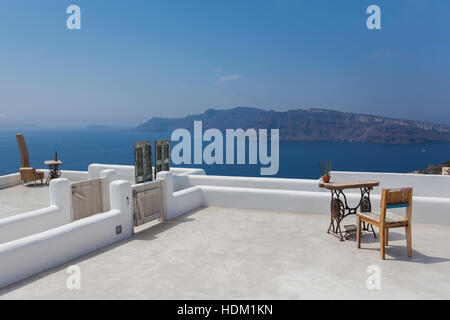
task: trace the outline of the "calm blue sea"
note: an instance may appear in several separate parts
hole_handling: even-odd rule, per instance
[[[430,164],[439,164],[450,159],[450,144],[437,143],[422,145],[385,145],[361,143],[311,142],[280,142],[280,167],[277,177],[294,178],[317,178],[321,175],[317,166],[317,161],[331,158],[334,170],[349,171],[401,172],[409,172],[426,167]],[[58,150],[59,157],[64,163],[63,169],[70,170],[87,170],[89,163],[133,164],[133,142],[158,139],[170,139],[170,133],[149,133],[126,129],[104,129],[100,130],[78,129],[32,129],[23,131],[27,143],[32,167],[44,168],[43,160],[53,159],[55,150]],[[15,136],[16,132],[0,130],[0,175],[17,172],[20,164],[20,156]],[[191,165],[187,167],[203,167],[208,174],[219,175],[252,176],[259,176],[260,170],[259,165]]]

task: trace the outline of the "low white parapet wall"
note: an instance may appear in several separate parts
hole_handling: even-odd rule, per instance
[[[307,191],[296,191],[268,189],[246,188],[206,186],[200,186],[203,196],[203,206],[211,206],[260,210],[265,210],[287,212],[309,214],[317,214],[321,215],[329,213],[330,209],[330,196],[324,193]]]
[[[377,210],[380,206],[380,193],[383,188],[406,187],[413,187],[413,212],[412,216],[413,222],[427,224],[450,225],[450,176],[419,174],[388,173],[368,172],[349,172],[333,171],[331,174],[331,181],[338,181],[367,180],[379,180],[380,186],[374,188],[371,198],[373,210]],[[359,190],[348,190],[348,193],[359,193]],[[396,208],[395,212],[399,214],[403,214],[402,210]]]
[[[333,171],[331,173],[331,181],[342,181],[365,180],[377,180],[380,182],[380,186],[374,188],[374,193],[381,193],[381,188],[406,187],[413,187],[413,196],[428,197],[437,197],[450,198],[450,176],[439,175],[419,174],[389,173],[367,172],[355,172]],[[354,190],[355,192],[359,192],[359,190]]]
[[[49,190],[50,206],[45,208],[27,212],[1,219],[0,220],[0,243],[3,243],[48,230],[71,222],[71,193],[69,181],[63,177],[58,179],[55,179],[50,182]]]
[[[14,173],[12,174],[11,174],[0,176],[0,190],[3,189],[11,187],[13,187],[20,184],[21,182],[20,177],[20,173]]]
[[[187,212],[194,210],[204,205],[203,196],[201,188],[197,186],[187,188],[179,191],[175,191],[174,188],[173,176],[172,172],[163,171],[157,174],[157,180],[163,181],[165,216],[169,220]]]
[[[135,167],[131,165],[125,165],[103,164],[93,163],[88,166],[88,173],[89,179],[95,179],[100,177],[100,172],[107,169],[115,169],[116,173],[118,179],[122,179],[130,181],[133,184],[135,180]],[[171,172],[175,175],[204,175],[205,173],[203,169],[189,168],[170,168],[170,172]],[[155,169],[153,166],[153,174]]]
[[[0,190],[3,189],[13,187],[21,184],[20,173],[19,172],[1,176],[0,177]],[[68,179],[72,181],[80,181],[88,179],[88,172],[86,171],[61,170],[61,176]],[[38,169],[36,170],[44,172],[44,177],[47,178],[49,170],[47,169]]]
[[[53,229],[5,243],[0,244],[0,287],[2,287],[61,264],[131,236],[132,231],[131,202],[131,186],[129,182],[124,180],[111,183],[110,188],[111,210],[105,213],[96,215],[67,224]]]
[[[62,170],[61,173],[61,177],[66,178],[71,181],[73,182],[76,181],[81,181],[88,180],[88,172],[86,171],[82,171],[66,170]],[[48,174],[48,170],[46,170],[46,175]]]
[[[327,191],[318,187],[319,180],[307,179],[295,179],[277,178],[255,177],[242,177],[199,175],[190,175],[186,176],[174,176],[174,181],[183,180],[183,184],[187,185],[188,187],[192,186],[201,185],[207,186],[228,187],[251,188],[264,189],[284,190],[289,191],[300,191],[323,192]]]
[[[307,179],[291,179],[211,176],[201,175],[174,176],[169,173],[159,173],[158,178],[166,180],[166,192],[173,194],[166,196],[167,215],[169,219],[191,210],[196,206],[219,206],[223,207],[281,211],[311,214],[329,215],[331,198],[330,191],[318,187],[319,180]],[[412,185],[414,189],[413,206],[413,221],[417,223],[445,225],[450,225],[450,197],[446,196],[447,188],[450,177],[446,177],[447,181],[438,176],[434,176],[406,174],[396,174],[362,173],[354,172],[348,173],[332,172],[332,181],[371,180],[379,180],[381,185],[373,190],[371,197],[373,211],[377,211],[380,206],[380,192],[381,188]],[[347,200],[350,207],[356,207],[360,200],[360,192],[358,188],[354,190],[346,190]],[[188,200],[189,205],[183,209],[182,202]],[[431,192],[426,188],[432,184],[435,192]],[[400,209],[395,209],[395,213],[404,214]],[[175,186],[184,186],[181,190]],[[435,193],[439,196],[428,196]],[[172,181],[167,184],[167,179]],[[202,199],[198,200],[200,194]]]

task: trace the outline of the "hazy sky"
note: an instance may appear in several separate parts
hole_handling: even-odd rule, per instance
[[[202,112],[209,108],[228,108],[236,106],[248,106],[279,110],[318,107],[450,124],[450,1],[444,0],[328,0],[201,0],[160,1],[90,0],[0,0],[0,126],[22,121],[44,126],[57,124],[73,126],[91,124],[136,125],[154,116],[172,117]],[[366,26],[366,8],[371,4],[380,5],[382,12],[382,30],[368,30]],[[74,3],[81,7],[81,30],[68,30],[66,26],[66,7]]]

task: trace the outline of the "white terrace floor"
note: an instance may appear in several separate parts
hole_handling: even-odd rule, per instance
[[[49,188],[47,185],[38,183],[36,186],[32,183],[27,185],[20,185],[0,190],[0,219],[10,216],[27,212],[28,211],[44,208],[49,206]]]
[[[368,234],[363,237],[363,249],[358,250],[353,239],[343,242],[326,233],[329,217],[321,216],[209,207],[197,210],[171,221],[155,225],[134,235],[129,239],[0,290],[3,299],[45,299],[49,298],[64,299],[122,298],[127,299],[302,299],[310,298],[341,299],[387,298],[391,299],[412,298],[450,298],[450,227],[413,225],[413,259],[407,259],[403,230],[393,231],[390,236],[391,241],[385,261],[379,259],[378,243]],[[66,268],[74,263],[81,268],[81,291],[71,291],[66,288],[67,277]],[[366,286],[368,265],[378,265],[382,271],[381,290],[369,290]]]

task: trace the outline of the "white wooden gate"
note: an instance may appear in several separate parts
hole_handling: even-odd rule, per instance
[[[106,212],[110,210],[110,206],[108,185],[106,177],[74,183],[71,185],[72,191],[72,222],[81,219],[100,213]]]
[[[134,185],[132,188],[133,196],[133,218],[134,226],[138,226],[149,222],[153,220],[159,219],[161,221],[165,220],[163,194],[163,185],[161,181],[155,181],[151,182]]]

